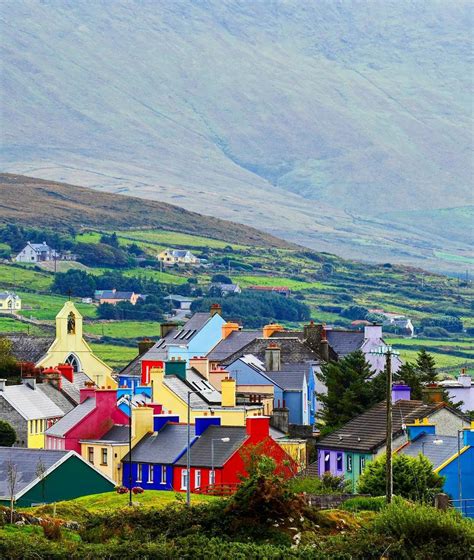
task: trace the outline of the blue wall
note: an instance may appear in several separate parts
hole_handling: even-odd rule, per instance
[[[286,404],[286,406],[289,410],[289,423],[294,424],[303,424],[302,394],[302,391],[297,392],[293,392],[284,391],[284,397]]]
[[[259,385],[268,386],[273,385],[274,389],[274,406],[277,407],[279,402],[282,407],[284,397],[282,388],[274,383],[272,380],[262,373],[257,371],[244,362],[239,359],[230,364],[226,369],[239,385]]]
[[[444,491],[451,496],[452,500],[459,500],[458,467],[460,461],[462,500],[474,500],[474,447],[470,446],[469,448],[439,471],[439,475],[447,477],[444,484]],[[474,502],[469,502],[464,504],[465,509],[469,505],[469,509],[464,510],[463,513],[474,518]],[[454,504],[457,507],[459,507],[459,502]]]
[[[142,482],[137,481],[137,463],[132,463],[132,487],[139,486],[146,490],[173,490],[173,465],[166,465],[166,484],[161,484],[161,469],[162,465],[155,465],[142,463]],[[123,463],[123,479],[122,477],[123,486],[129,487],[129,463]],[[148,482],[149,468],[153,468],[154,480],[152,484]]]

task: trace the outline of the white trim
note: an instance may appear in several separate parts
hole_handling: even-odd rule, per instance
[[[91,468],[99,474],[106,480],[111,483],[115,486],[117,483],[92,465],[76,452],[72,450],[70,450],[60,459],[50,467],[44,472],[43,477],[47,476],[71,457],[76,457],[83,461],[89,468]],[[14,499],[17,500],[21,497],[36,485],[40,481],[40,477],[37,477],[15,495]],[[0,496],[0,500],[10,500],[10,496]],[[25,451],[30,451],[31,453],[32,449],[25,448]],[[47,453],[52,450],[40,450]],[[12,449],[18,449],[17,447]]]

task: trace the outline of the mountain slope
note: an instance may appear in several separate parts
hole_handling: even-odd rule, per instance
[[[164,229],[231,242],[251,245],[258,244],[268,247],[291,247],[286,242],[247,226],[197,214],[169,204],[145,200],[133,197],[96,192],[87,188],[11,174],[0,174],[0,223],[13,223],[26,226],[44,226],[61,230],[68,226],[97,228],[106,230],[148,228]]]
[[[469,3],[393,0],[365,3],[333,2],[206,0],[145,3],[125,0],[108,3],[64,0],[57,2],[4,2],[0,8],[4,11],[3,126],[3,162],[6,170],[177,203],[189,209],[261,227],[270,232],[313,247],[363,259],[409,262],[437,269],[436,251],[462,253],[469,233],[459,226],[454,237],[439,229],[432,233],[400,213],[466,207],[472,200],[471,119],[469,56],[472,18]]]

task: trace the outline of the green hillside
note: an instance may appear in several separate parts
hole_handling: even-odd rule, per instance
[[[465,266],[453,257],[464,255],[470,237],[463,220],[449,220],[448,228],[432,225],[432,215],[444,226],[443,211],[466,207],[472,200],[471,7],[467,0],[452,2],[417,2],[410,0],[387,0],[376,2],[239,2],[235,0],[212,0],[205,2],[171,2],[157,10],[155,3],[121,0],[106,5],[99,2],[30,2],[22,0],[0,3],[5,14],[2,92],[3,170],[22,173],[175,204],[202,213],[256,226],[280,237],[321,250],[374,262],[401,262],[456,273]],[[440,252],[454,256],[446,260]]]

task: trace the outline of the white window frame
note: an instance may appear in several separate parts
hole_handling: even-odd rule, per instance
[[[162,465],[161,468],[161,484],[166,484],[167,480],[167,472],[166,465]]]
[[[149,464],[148,467],[148,478],[147,483],[149,484],[153,484],[154,480],[154,466],[151,464]]]
[[[209,473],[209,485],[214,485],[215,483],[215,471],[211,470]]]
[[[108,465],[108,448],[104,447],[106,448],[101,448],[101,465],[106,466]],[[104,460],[105,457],[105,462]]]
[[[181,490],[187,490],[187,486],[188,482],[187,478],[187,469],[183,469],[181,472]]]
[[[195,481],[194,479],[195,484],[195,488],[197,489],[201,487],[201,470],[199,469],[198,468],[195,472]]]
[[[142,482],[142,478],[143,470],[142,465],[141,463],[137,463],[137,477],[136,481],[138,482]]]

